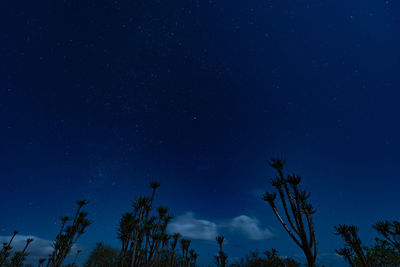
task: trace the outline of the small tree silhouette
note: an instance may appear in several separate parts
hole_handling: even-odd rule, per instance
[[[3,243],[3,245],[2,249],[0,253],[0,266],[3,266],[7,261],[7,260],[10,255],[10,251],[12,250],[12,243],[15,237],[18,233],[18,231],[14,231],[13,234],[8,243],[6,242]]]
[[[354,266],[354,262],[351,259],[351,255],[354,253],[360,261],[362,266],[367,267],[371,267],[371,265],[368,261],[361,244],[361,240],[358,235],[359,228],[354,225],[341,225],[335,227],[335,234],[341,236],[345,243],[345,247],[336,251],[336,253],[344,257],[345,260],[349,262],[350,265]]]
[[[368,260],[372,267],[373,266],[400,266],[400,255],[398,251],[394,249],[393,248],[386,240],[382,240],[376,239],[376,242],[374,246],[370,247],[365,247],[366,255]],[[358,258],[357,258],[353,260],[356,264],[360,262]]]
[[[83,266],[86,267],[116,267],[118,266],[119,254],[119,250],[115,249],[111,247],[107,246],[100,242],[98,242],[95,247],[90,254],[88,258]]]
[[[376,243],[370,247],[362,246],[362,243],[358,235],[359,228],[354,225],[339,225],[335,227],[335,234],[341,236],[345,243],[344,248],[335,250],[337,254],[341,256],[352,266],[361,266],[365,267],[378,266],[400,266],[400,252],[399,248],[400,242],[400,223],[396,221],[378,221],[373,227],[378,233],[384,237],[385,239],[375,238]]]
[[[190,257],[189,256],[189,249],[191,242],[190,240],[186,239],[181,239],[180,241],[182,253],[182,266],[187,267],[189,266]]]
[[[379,221],[374,225],[373,226],[374,229],[386,239],[384,240],[378,239],[376,240],[382,242],[386,240],[389,246],[396,250],[400,253],[400,222],[396,221],[389,221],[385,220],[387,221]]]
[[[16,252],[14,254],[11,260],[11,266],[16,267],[20,267],[24,264],[23,263],[28,255],[28,254],[26,251],[31,242],[33,242],[34,239],[32,238],[27,238],[26,241],[26,243],[22,251]]]
[[[339,249],[335,249],[335,251],[336,253],[344,258],[346,262],[348,262],[351,267],[355,267],[353,260],[352,256],[353,258],[354,253],[352,249],[347,247],[346,247]]]
[[[189,252],[190,259],[189,266],[191,267],[195,267],[196,265],[197,259],[199,255],[199,254],[196,253],[194,249],[191,249]]]
[[[156,210],[156,215],[152,215],[153,207],[153,203],[156,191],[160,185],[158,182],[153,182],[149,184],[152,191],[151,197],[139,197],[133,204],[133,211],[123,214],[120,220],[117,233],[122,245],[120,256],[120,266],[144,266],[148,267],[159,266],[179,266],[180,264],[184,266],[194,266],[196,263],[197,255],[194,251],[190,252],[189,250],[190,240],[181,239],[182,256],[179,260],[176,256],[176,248],[180,235],[178,234],[168,235],[166,232],[167,227],[173,216],[168,214],[169,208],[160,205]]]
[[[223,246],[224,237],[222,236],[217,236],[216,239],[219,249],[218,255],[216,256],[214,256],[217,267],[225,267],[227,263],[227,254],[223,251],[222,244]]]
[[[260,254],[256,251],[250,252],[250,254],[236,262],[228,266],[233,267],[261,267],[300,267],[301,265],[300,263],[289,257],[280,257],[276,249],[272,248],[271,251],[266,250],[263,254],[267,257],[260,257]]]
[[[175,266],[176,262],[176,257],[175,252],[176,254],[176,248],[178,241],[181,236],[179,233],[175,233],[171,236],[172,238],[171,247],[168,254],[169,254],[168,257],[169,257],[168,262],[170,265],[171,266]]]
[[[267,192],[262,196],[262,200],[268,202],[277,218],[289,235],[294,241],[303,251],[306,258],[308,267],[315,267],[315,263],[317,255],[317,244],[312,216],[316,211],[311,204],[307,201],[310,196],[306,191],[300,190],[299,185],[301,177],[294,174],[290,174],[285,177],[283,171],[285,161],[278,158],[272,158],[269,164],[272,167],[278,172],[278,176],[274,179],[270,180],[271,185],[275,187],[278,192],[288,223],[284,221],[277,208],[275,202],[276,196],[275,192],[271,193]]]
[[[14,231],[13,234],[8,243],[7,242],[3,243],[3,247],[1,252],[0,253],[0,266],[6,266],[19,267],[23,266],[23,264],[25,260],[28,255],[27,250],[29,246],[34,240],[33,238],[27,238],[26,241],[25,245],[22,251],[16,251],[10,261],[8,261],[9,255],[10,257],[10,252],[12,249],[12,243],[15,237],[18,233],[18,231]]]
[[[63,262],[70,251],[72,247],[77,241],[81,235],[85,232],[85,229],[92,223],[87,218],[88,213],[81,211],[82,207],[89,203],[85,200],[76,201],[78,208],[72,220],[72,225],[66,225],[69,220],[70,222],[70,217],[61,217],[61,222],[62,222],[60,230],[53,245],[54,249],[48,260],[47,267],[60,267]]]

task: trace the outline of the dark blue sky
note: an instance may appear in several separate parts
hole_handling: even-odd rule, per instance
[[[253,249],[265,250],[275,246],[283,255],[301,254],[274,218],[270,208],[258,198],[265,189],[271,189],[267,180],[275,175],[266,162],[272,156],[284,156],[288,162],[288,169],[303,176],[304,187],[312,192],[312,201],[318,210],[315,217],[321,262],[340,265],[332,250],[341,246],[341,240],[333,234],[333,226],[340,223],[357,224],[365,241],[371,243],[375,234],[370,226],[379,219],[397,219],[400,209],[396,203],[400,183],[398,173],[399,157],[400,37],[400,2],[380,0],[302,0],[196,1],[192,0],[150,1],[123,0],[49,1],[0,1],[0,122],[0,197],[2,214],[0,236],[9,235],[15,228],[25,235],[32,235],[51,240],[57,233],[59,216],[71,213],[76,199],[87,198],[91,203],[87,208],[94,223],[80,241],[88,249],[97,241],[103,241],[117,247],[115,232],[120,214],[130,209],[130,199],[147,192],[146,186],[151,179],[162,182],[158,202],[169,206],[179,221],[214,223],[218,232],[227,235],[227,250],[231,258],[243,255]],[[274,235],[256,240],[232,231],[231,222],[242,215],[251,218],[261,232],[271,231]],[[194,239],[193,245],[205,263],[216,250],[215,241]]]

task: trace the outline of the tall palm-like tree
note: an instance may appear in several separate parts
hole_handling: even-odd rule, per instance
[[[271,193],[267,192],[262,196],[262,200],[266,201],[271,207],[278,220],[295,243],[299,247],[301,248],[307,260],[307,267],[315,267],[315,265],[317,254],[317,242],[313,223],[312,216],[316,211],[312,205],[308,201],[310,194],[305,191],[300,189],[299,185],[301,181],[301,177],[294,174],[289,174],[285,176],[283,171],[286,161],[278,158],[272,158],[268,164],[276,170],[278,174],[275,179],[270,180],[271,185],[276,189],[281,200],[286,220],[286,222],[279,212],[275,202],[277,195],[275,192]]]

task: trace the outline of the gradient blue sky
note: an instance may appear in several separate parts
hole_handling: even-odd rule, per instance
[[[312,192],[312,201],[318,210],[315,219],[321,262],[331,266],[343,264],[334,254],[334,249],[342,245],[340,238],[333,235],[333,226],[341,223],[358,224],[362,238],[367,244],[373,241],[372,224],[381,219],[398,219],[399,157],[400,9],[399,1],[369,0],[306,0],[190,1],[186,0],[154,1],[116,0],[44,1],[0,1],[0,122],[0,202],[1,207],[0,236],[7,236],[16,228],[24,235],[33,235],[48,240],[54,239],[59,226],[58,217],[73,213],[75,199],[90,199],[88,210],[93,223],[79,243],[88,251],[98,240],[119,247],[115,232],[120,215],[129,209],[131,200],[147,192],[147,182],[158,179],[162,184],[157,199],[160,204],[168,205],[180,222],[214,225],[216,230],[227,236],[226,250],[231,258],[241,256],[253,249],[261,251],[275,246],[283,255],[301,254],[277,222],[268,206],[258,198],[269,187],[268,180],[275,174],[266,161],[272,156],[284,156],[288,162],[288,169],[303,176],[304,187]],[[251,240],[251,234],[232,231],[233,219],[243,215],[259,228],[262,240]],[[216,249],[215,241],[193,240],[193,247],[199,252],[202,262],[210,261]]]

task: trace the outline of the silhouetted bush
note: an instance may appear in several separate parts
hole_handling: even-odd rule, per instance
[[[299,267],[302,265],[293,259],[288,257],[279,257],[277,249],[271,249],[271,251],[266,251],[263,253],[265,257],[261,257],[258,252],[252,252],[243,259],[243,257],[239,262],[229,265],[231,267]]]
[[[87,261],[85,262],[84,266],[87,267],[117,267],[119,262],[119,257],[120,251],[109,246],[104,245],[103,243],[99,242],[90,254]]]

